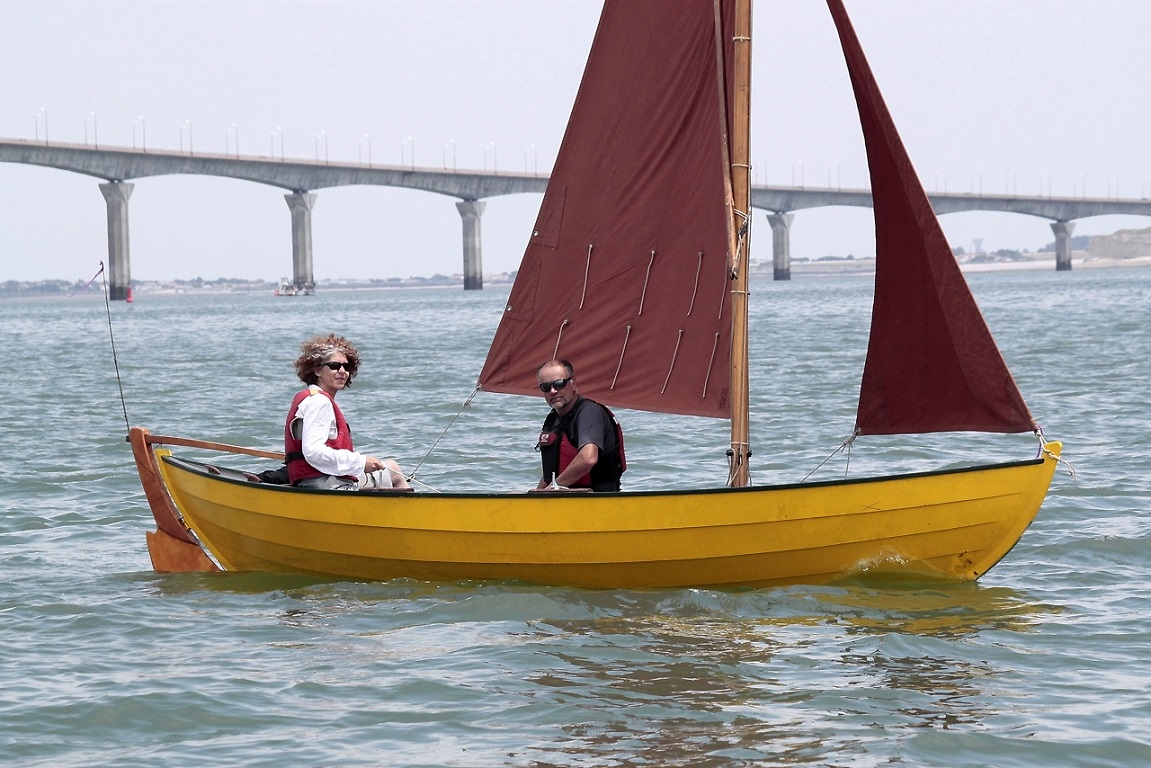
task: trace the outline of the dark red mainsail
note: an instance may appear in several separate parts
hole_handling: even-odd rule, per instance
[[[897,132],[841,1],[827,0],[839,34],[855,94],[869,162],[876,228],[876,282],[869,345],[861,386],[856,428],[860,434],[894,434],[954,431],[1025,432],[1036,426],[971,294]]]
[[[725,189],[731,51],[716,51],[717,38],[730,48],[730,0],[719,2],[725,34],[716,35],[716,6],[699,0],[609,0],[605,4],[566,132],[509,300],[478,381],[484,391],[537,395],[535,370],[552,357],[566,358],[576,366],[581,392],[609,405],[650,411],[728,417],[731,333],[728,231],[730,194]]]

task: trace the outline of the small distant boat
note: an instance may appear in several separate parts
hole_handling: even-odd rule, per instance
[[[301,285],[287,278],[281,278],[277,287],[274,291],[274,296],[285,296],[312,295],[313,292],[309,286]]]
[[[583,393],[613,407],[731,419],[727,483],[703,490],[603,493],[428,493],[315,491],[259,482],[245,471],[175,456],[176,446],[282,459],[282,454],[130,429],[130,442],[157,529],[147,537],[156,570],[253,570],[356,579],[499,580],[599,588],[742,587],[824,582],[865,572],[908,573],[958,580],[976,580],[1011,550],[1038,512],[1058,462],[1062,444],[1044,440],[983,320],[887,111],[840,0],[829,0],[857,100],[871,172],[877,250],[873,314],[855,427],[856,436],[971,431],[1036,434],[1037,457],[958,469],[791,485],[752,486],[749,478],[748,312],[750,0],[607,0],[571,117],[530,240],[478,382],[479,390],[537,396],[535,367],[554,356],[577,362]]]

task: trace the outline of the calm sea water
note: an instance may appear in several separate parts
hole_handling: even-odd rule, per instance
[[[103,300],[92,297],[0,303],[0,332],[11,350],[0,469],[0,764],[23,766],[882,766],[1126,766],[1151,764],[1151,269],[971,274],[973,288],[1033,411],[1079,472],[1077,481],[1061,469],[1038,519],[1007,558],[976,584],[856,581],[753,591],[587,591],[502,584],[337,583],[263,575],[158,575],[151,571],[143,537],[152,522],[132,466]],[[535,432],[545,410],[538,400],[484,394],[460,415],[435,452],[423,459],[470,393],[507,290],[492,287],[478,294],[446,289],[322,294],[313,297],[144,295],[110,309],[127,418],[154,431],[275,448],[287,402],[296,387],[290,365],[306,335],[333,329],[357,341],[367,363],[342,402],[362,448],[395,456],[434,489],[524,489],[536,480]],[[851,428],[871,295],[866,278],[829,278],[753,286],[754,480],[798,481],[830,454]],[[626,412],[631,488],[710,485],[724,475],[725,424]],[[1029,458],[1036,448],[1028,436],[948,437],[861,440],[850,469],[924,468],[963,460]],[[845,470],[837,457],[817,477]]]

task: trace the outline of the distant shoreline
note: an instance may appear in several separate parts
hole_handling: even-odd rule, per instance
[[[213,281],[161,280],[134,281],[133,292],[138,295],[196,296],[201,295],[272,295],[279,284],[268,281],[222,278]],[[85,286],[83,281],[44,280],[0,283],[0,301],[28,298],[77,298],[102,295],[100,285]],[[318,281],[317,291],[364,291],[443,288],[457,288],[463,285],[463,275],[441,276],[430,278],[356,280],[350,279],[330,279]],[[809,278],[874,275],[875,258],[857,258],[792,262],[791,269],[792,277]],[[964,273],[1055,270],[1054,254],[1040,258],[960,262],[960,268]],[[1151,266],[1151,255],[1126,258],[1092,258],[1085,252],[1075,252],[1072,257],[1072,270]],[[774,272],[770,261],[753,262],[749,275],[753,278],[771,278]],[[484,286],[506,286],[512,283],[512,274],[496,273],[484,276]]]

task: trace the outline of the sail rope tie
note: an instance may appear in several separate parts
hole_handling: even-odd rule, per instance
[[[102,277],[110,342],[115,373],[126,429],[129,433],[131,429],[129,420],[126,410],[126,406],[114,339],[112,321],[110,310],[109,295],[103,260],[100,260],[98,271],[89,282],[89,284],[98,276]],[[129,438],[126,433],[125,440]]]
[[[416,474],[420,468],[426,461],[448,431],[454,424],[464,410],[469,407],[480,390],[480,386],[478,384],[473,391],[466,399],[441,433],[432,444],[425,455],[409,473],[405,475],[406,479],[410,482],[416,482],[432,491],[436,490],[415,479]]]
[[[846,459],[844,471],[844,478],[846,479],[849,469],[851,447],[859,433],[857,429],[851,436],[847,438],[804,477],[800,482],[805,482],[839,453],[844,452]]]
[[[609,388],[614,390],[622,365],[626,351],[627,345],[632,327],[630,324],[626,328],[625,337],[615,372],[611,384]]]
[[[558,359],[559,353],[559,349],[563,331],[566,326],[570,321],[569,319],[565,319],[561,324],[557,335],[557,339],[553,353],[553,359]]]
[[[585,272],[583,285],[583,289],[581,295],[580,303],[578,308],[582,309],[584,306],[590,271],[590,261],[594,244],[589,243],[588,248],[587,257],[585,265]]]
[[[687,316],[690,316],[694,307],[694,303],[698,292],[700,278],[702,270],[704,253],[701,250],[698,255],[697,270],[692,295],[687,312]]]
[[[642,315],[646,295],[646,291],[649,284],[652,267],[656,253],[653,249],[650,256],[646,272],[637,315]]]
[[[678,333],[677,339],[667,374],[660,393],[661,395],[665,393],[676,362],[678,351],[685,331],[681,328]]]
[[[717,352],[720,339],[720,333],[716,331],[713,343],[713,349],[710,356],[702,392],[701,396],[706,399],[710,377],[711,370],[714,363]]]

